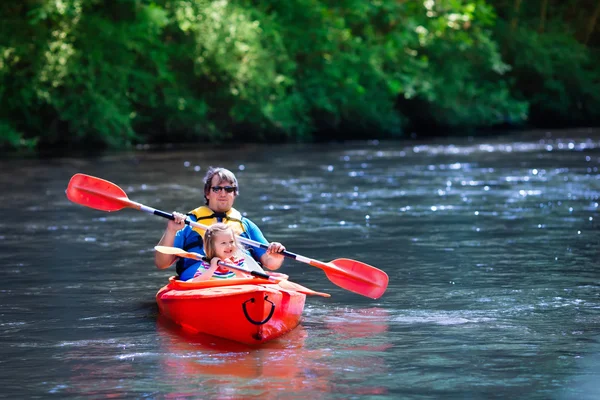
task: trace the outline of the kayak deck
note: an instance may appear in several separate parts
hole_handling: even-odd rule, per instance
[[[305,294],[282,288],[278,285],[267,280],[251,278],[216,279],[200,282],[185,282],[171,278],[170,283],[159,290],[156,297],[160,312],[188,331],[207,334],[247,344],[260,344],[276,338],[292,330],[299,324],[305,304]]]

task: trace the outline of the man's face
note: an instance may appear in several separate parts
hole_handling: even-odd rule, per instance
[[[233,187],[232,183],[225,180],[221,181],[219,177],[216,175],[212,177],[211,183],[211,187],[206,195],[208,202],[208,207],[217,212],[225,212],[229,211],[232,207],[236,196],[236,191],[231,191],[229,194],[225,189],[229,187]],[[212,188],[218,188],[222,188],[216,192]]]

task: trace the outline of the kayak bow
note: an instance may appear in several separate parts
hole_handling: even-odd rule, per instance
[[[252,278],[215,279],[199,282],[179,281],[172,277],[169,283],[158,291],[156,299],[161,313],[188,331],[207,334],[251,345],[260,344],[276,338],[292,330],[299,324],[304,307],[306,295],[296,291],[286,289],[268,280]]]

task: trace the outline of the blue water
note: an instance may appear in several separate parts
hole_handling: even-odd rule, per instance
[[[0,259],[0,398],[13,398],[391,399],[477,399],[500,398],[553,399],[597,399],[600,392],[600,293],[598,211],[600,192],[600,132],[581,131],[533,132],[495,138],[305,145],[245,146],[236,149],[233,161],[231,149],[193,150],[144,150],[91,157],[1,160],[0,176]],[[375,301],[349,292],[329,281],[321,270],[288,259],[282,269],[294,282],[331,294],[332,298],[308,297],[302,325],[286,336],[257,349],[209,337],[188,334],[158,315],[154,295],[175,271],[155,269],[152,254],[165,226],[164,219],[128,209],[108,214],[70,203],[63,193],[71,176],[81,171],[119,184],[133,201],[167,211],[187,211],[202,203],[202,178],[209,165],[223,165],[237,172],[241,191],[235,206],[260,225],[268,239],[283,242],[291,252],[324,261],[345,257],[360,260],[386,271],[391,279],[385,296]]]

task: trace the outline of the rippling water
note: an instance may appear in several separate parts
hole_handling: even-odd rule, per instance
[[[314,145],[248,146],[233,149],[150,151],[89,157],[1,160],[0,281],[0,398],[145,398],[266,399],[459,398],[596,399],[600,390],[600,293],[598,213],[599,192],[600,134],[596,130],[537,132],[497,138]],[[63,194],[69,179],[77,171],[101,177],[120,185],[132,200],[166,211],[186,211],[202,203],[202,178],[209,165],[223,165],[237,172],[242,191],[235,205],[261,226],[269,239],[280,241],[295,253],[324,261],[345,257],[363,261],[386,271],[391,279],[386,295],[374,302],[332,284],[321,270],[289,260],[282,269],[293,281],[332,295],[330,299],[309,297],[302,325],[290,334],[257,350],[209,337],[186,334],[158,315],[153,295],[175,271],[154,269],[151,253],[165,226],[165,221],[130,209],[107,214],[70,203]]]

